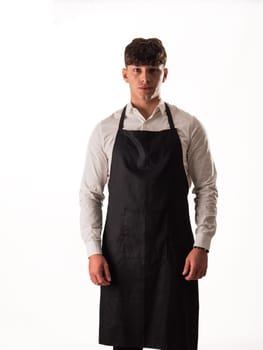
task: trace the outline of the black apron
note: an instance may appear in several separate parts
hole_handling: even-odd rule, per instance
[[[165,103],[170,129],[158,131],[123,130],[126,106],[122,113],[113,149],[110,177],[108,185],[109,195],[107,213],[103,235],[102,251],[109,264],[112,277],[112,282],[110,286],[101,287],[100,309],[99,343],[106,345],[186,350],[196,350],[198,334],[198,281],[185,281],[182,273],[186,257],[193,246],[193,235],[190,222],[187,196],[189,188],[184,168],[181,143],[174,125],[169,107]]]

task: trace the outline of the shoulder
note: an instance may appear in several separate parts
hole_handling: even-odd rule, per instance
[[[190,126],[199,125],[200,123],[199,119],[197,117],[190,113],[182,109],[175,105],[168,103],[167,103],[171,111],[173,118],[174,122],[179,125],[183,125]]]
[[[102,132],[106,130],[109,130],[114,129],[118,126],[123,108],[114,112],[109,116],[103,119],[98,123],[98,127],[100,127]]]
[[[112,143],[117,133],[120,119],[123,108],[112,113],[112,114],[96,123],[91,136],[91,142],[96,141],[101,144],[103,148]]]
[[[100,136],[104,135],[104,134],[112,131],[118,127],[119,122],[123,108],[114,112],[110,115],[100,120],[94,125],[92,133],[94,135],[100,135]]]
[[[204,131],[204,128],[201,122],[197,117],[186,111],[172,104],[167,103],[171,111],[173,118],[174,123],[176,128],[180,130],[190,136],[197,130],[202,131],[200,130]]]

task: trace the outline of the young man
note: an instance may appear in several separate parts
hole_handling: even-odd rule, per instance
[[[87,248],[90,278],[94,284],[101,286],[99,344],[113,345],[115,350],[128,349],[156,348],[164,350],[196,350],[198,338],[198,279],[205,276],[207,268],[207,253],[216,228],[216,206],[217,196],[215,167],[209,150],[207,137],[201,124],[197,119],[173,105],[165,103],[160,96],[161,84],[167,79],[166,53],[161,41],[157,39],[148,39],[136,38],[125,49],[125,67],[122,72],[124,80],[129,84],[131,100],[124,109],[120,110],[98,123],[91,135],[88,146],[85,166],[80,193],[81,217],[81,234]],[[190,224],[187,195],[193,181],[196,207],[196,233],[194,239]],[[103,189],[107,181],[109,192],[107,214],[101,243]]]

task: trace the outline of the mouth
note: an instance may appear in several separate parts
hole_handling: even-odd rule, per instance
[[[141,90],[147,90],[145,91],[150,90],[152,89],[152,87],[146,86],[142,86],[138,88]]]

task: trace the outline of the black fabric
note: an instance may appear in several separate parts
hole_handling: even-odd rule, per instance
[[[198,281],[186,282],[182,274],[186,256],[193,247],[193,235],[190,224],[188,204],[188,184],[184,168],[181,143],[177,131],[174,127],[170,110],[166,104],[167,115],[171,129],[158,131],[124,130],[123,125],[125,118],[125,109],[122,114],[113,150],[110,177],[108,185],[109,197],[106,220],[103,235],[102,251],[109,264],[112,276],[111,286],[101,287],[99,344],[128,347],[146,347],[164,349],[196,350],[198,334]]]
[[[121,347],[115,346],[114,345],[113,350],[142,350],[142,348],[134,347]]]

